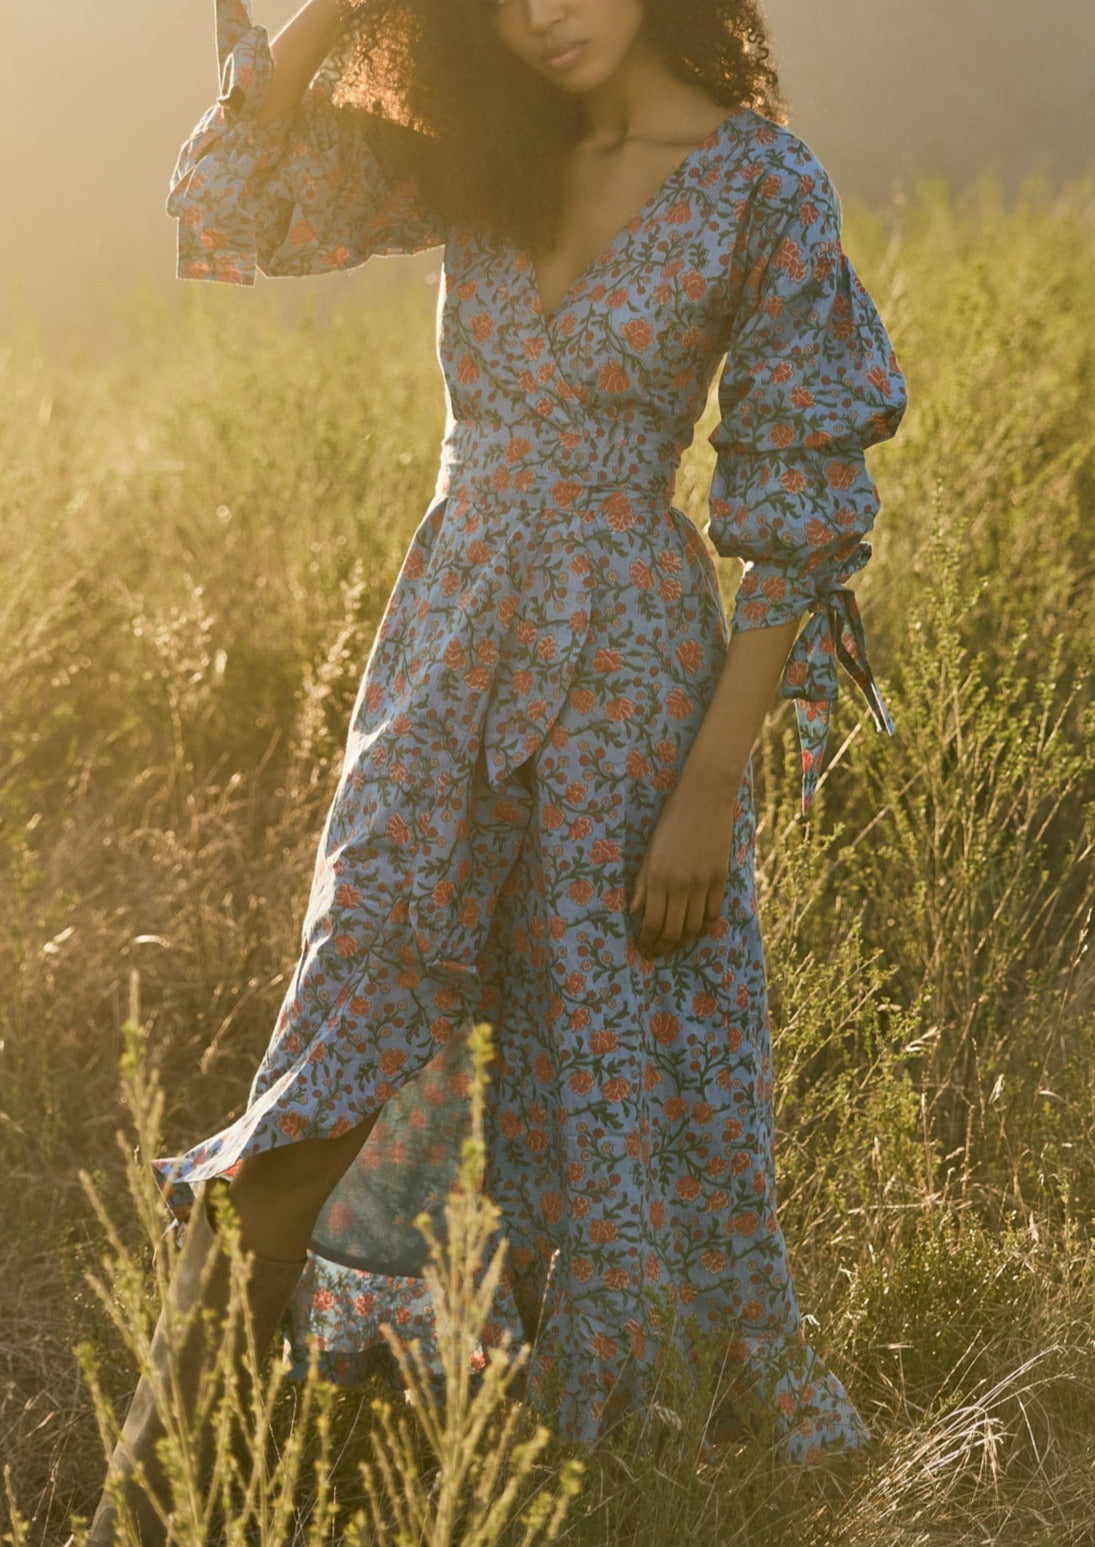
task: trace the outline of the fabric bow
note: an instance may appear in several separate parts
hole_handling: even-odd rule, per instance
[[[782,697],[794,699],[803,766],[802,807],[804,817],[810,816],[829,733],[832,703],[838,698],[839,681],[836,666],[838,661],[862,692],[877,730],[893,735],[895,726],[875,680],[868,658],[864,628],[853,591],[845,586],[835,586],[811,603],[811,615],[792,648],[782,682]]]

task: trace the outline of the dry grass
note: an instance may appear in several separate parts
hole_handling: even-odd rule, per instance
[[[877,1436],[868,1455],[792,1474],[761,1449],[701,1450],[702,1401],[667,1375],[663,1420],[648,1419],[592,1455],[559,1539],[575,1546],[986,1543],[1074,1547],[1095,1541],[1095,974],[1092,927],[1095,430],[1095,353],[1081,320],[1095,309],[1090,188],[1052,200],[1035,193],[1008,211],[985,189],[961,207],[935,188],[848,235],[910,375],[914,406],[903,435],[874,464],[887,501],[875,558],[859,590],[901,735],[890,743],[864,732],[850,698],[840,706],[836,760],[809,833],[797,826],[791,725],[777,713],[758,758],[765,918],[776,1010],[781,1213],[815,1341],[841,1371]],[[113,1135],[125,1123],[117,1079],[130,970],[141,971],[149,1066],[167,1092],[166,1143],[181,1146],[241,1103],[294,956],[311,858],[358,674],[403,548],[432,488],[442,404],[430,343],[432,298],[410,294],[380,314],[341,313],[326,331],[256,329],[240,296],[190,290],[171,314],[135,305],[132,346],[111,365],[51,371],[26,338],[0,350],[0,567],[0,897],[0,1160],[6,1180],[0,1296],[0,1445],[28,1547],[65,1535],[67,1516],[93,1506],[103,1457],[75,1345],[91,1345],[107,1397],[124,1401],[133,1366],[84,1277],[105,1243],[77,1179],[85,1167],[123,1240],[143,1239]],[[277,1432],[300,1435],[302,1475],[286,1534],[351,1534],[378,1428],[370,1392],[301,1412],[282,1391]],[[569,1455],[554,1443],[530,1459],[523,1498],[556,1486]],[[701,438],[679,486],[697,520],[708,470]],[[334,1505],[311,1480],[317,1457]]]

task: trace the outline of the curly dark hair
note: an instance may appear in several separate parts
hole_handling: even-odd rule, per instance
[[[551,250],[560,216],[564,157],[579,136],[581,101],[535,73],[505,47],[495,34],[484,0],[365,0],[353,10],[348,26],[327,67],[335,77],[334,99],[348,110],[366,110],[398,172],[416,179],[429,201],[452,221],[488,228],[534,252]],[[700,85],[729,112],[745,106],[782,122],[783,106],[766,25],[757,0],[643,0],[645,33],[673,73],[687,83]]]

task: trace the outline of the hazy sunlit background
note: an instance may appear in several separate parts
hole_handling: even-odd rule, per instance
[[[163,212],[166,182],[181,140],[216,92],[212,0],[101,0],[97,5],[81,0],[5,0],[0,58],[0,173],[7,238],[0,253],[0,328],[18,311],[38,323],[51,350],[75,341],[97,348],[117,337],[116,303],[141,281],[164,293],[172,288],[174,227]],[[882,200],[910,173],[943,173],[960,184],[988,169],[1010,187],[1037,170],[1058,180],[1088,168],[1095,144],[1095,5],[1089,0],[770,0],[769,12],[798,129],[825,161],[843,193]],[[319,281],[322,302],[329,305],[351,285],[359,293],[373,293],[407,276],[406,265],[378,263],[365,272]],[[255,18],[276,30],[297,8],[291,0],[258,0]],[[279,302],[296,308],[311,285],[296,283]]]

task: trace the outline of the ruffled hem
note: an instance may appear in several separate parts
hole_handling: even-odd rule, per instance
[[[290,1312],[285,1351],[290,1377],[304,1379],[314,1357],[321,1377],[350,1388],[378,1378],[396,1392],[404,1389],[385,1328],[405,1347],[417,1339],[424,1369],[439,1393],[444,1387],[444,1373],[437,1344],[434,1309],[423,1279],[369,1274],[310,1255]],[[736,1338],[727,1351],[724,1384],[731,1388],[708,1416],[708,1439],[771,1439],[783,1462],[807,1466],[824,1455],[855,1449],[870,1438],[869,1431],[838,1380],[800,1335]],[[638,1412],[655,1411],[660,1359],[640,1368],[633,1364],[634,1336],[628,1358],[592,1356],[585,1362],[601,1369],[606,1400],[589,1411],[558,1400],[560,1359],[545,1348],[534,1348],[526,1377],[529,1403],[554,1418],[565,1438],[590,1445],[600,1439],[616,1419]],[[504,1286],[498,1293],[483,1345],[523,1347],[523,1334],[515,1303]],[[620,1329],[612,1328],[589,1340],[591,1348],[620,1347]],[[482,1369],[486,1359],[482,1346],[471,1354],[472,1370]]]

